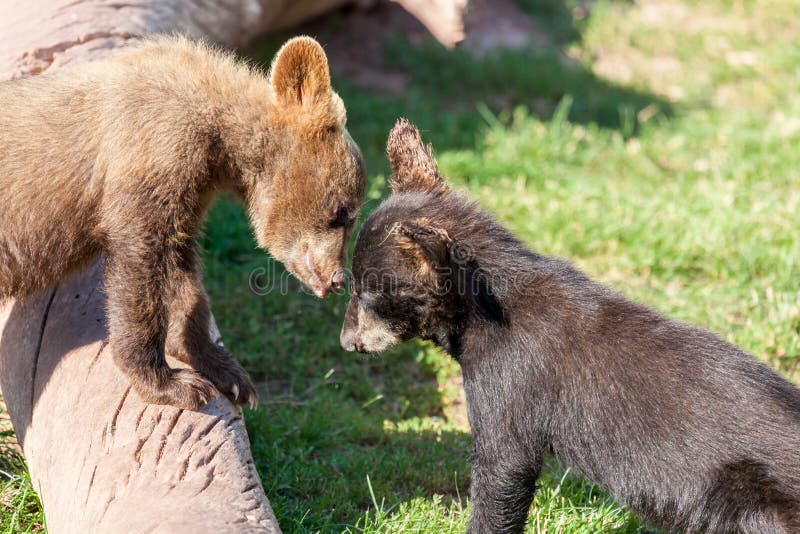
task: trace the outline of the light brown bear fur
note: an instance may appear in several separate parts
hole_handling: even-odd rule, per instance
[[[52,74],[0,84],[0,300],[25,295],[57,282],[104,252],[110,340],[116,362],[127,374],[141,397],[150,402],[195,410],[216,394],[215,388],[239,403],[256,403],[256,393],[249,377],[232,356],[210,340],[208,299],[202,285],[195,240],[211,201],[222,191],[231,191],[245,202],[257,242],[321,296],[342,287],[346,245],[364,194],[364,170],[360,152],[345,129],[345,110],[340,98],[331,90],[327,59],[319,43],[308,37],[293,38],[277,53],[268,78],[227,54],[180,37],[151,38],[99,62],[80,65]],[[165,361],[165,351],[197,370],[172,370]]]

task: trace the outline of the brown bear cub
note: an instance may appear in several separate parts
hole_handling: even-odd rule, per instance
[[[148,402],[196,410],[219,391],[235,402],[255,404],[257,394],[246,372],[229,353],[214,344],[209,336],[209,304],[202,283],[195,241],[210,203],[220,192],[229,191],[244,200],[259,247],[267,249],[320,297],[343,288],[346,246],[364,195],[365,179],[361,154],[346,130],[344,103],[331,89],[327,58],[319,44],[307,36],[289,40],[278,53],[267,77],[232,56],[183,38],[150,38],[105,60],[65,69],[57,73],[0,84],[0,299],[23,296],[60,280],[103,252],[110,342],[116,361],[128,376],[137,392]],[[171,369],[166,362],[165,353],[191,365],[195,370]]]
[[[740,349],[699,328],[673,321],[592,281],[567,262],[533,253],[491,218],[444,184],[429,150],[409,123],[400,121],[389,135],[388,152],[392,169],[392,196],[364,222],[355,246],[351,295],[340,340],[344,349],[373,353],[414,337],[429,338],[460,362],[474,440],[471,486],[472,508],[469,533],[522,532],[545,452],[551,454],[611,492],[615,498],[648,519],[671,529],[690,532],[800,533],[800,391]]]

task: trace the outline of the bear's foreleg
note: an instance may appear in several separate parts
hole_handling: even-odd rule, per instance
[[[211,316],[207,295],[202,285],[199,262],[196,252],[192,246],[172,269],[168,276],[170,286],[168,310],[169,318],[169,325],[166,343],[166,351],[168,355],[189,364],[214,383],[217,389],[233,402],[254,408],[257,404],[257,394],[254,386],[247,373],[235,358],[222,347],[214,343],[209,334]]]
[[[530,459],[509,440],[508,436],[496,435],[486,438],[480,435],[475,435],[474,453],[472,462],[471,489],[472,509],[468,534],[522,533],[535,492],[535,483],[541,467],[541,459],[537,459],[532,467]]]

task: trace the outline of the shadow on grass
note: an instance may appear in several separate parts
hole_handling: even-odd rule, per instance
[[[322,302],[305,293],[292,281],[287,292],[258,296],[249,289],[249,274],[272,261],[255,248],[242,208],[225,198],[212,209],[203,242],[207,284],[215,314],[227,345],[262,385],[263,406],[246,416],[254,457],[284,531],[340,531],[363,520],[365,511],[374,508],[373,494],[390,508],[415,498],[438,495],[457,500],[468,493],[470,434],[441,417],[447,401],[439,382],[442,369],[456,364],[426,345],[411,342],[382,357],[366,358],[342,352],[337,341],[346,299],[339,295]],[[669,114],[669,105],[655,97],[608,83],[562,53],[561,47],[580,38],[580,25],[573,20],[569,6],[553,0],[524,0],[521,7],[537,16],[553,35],[552,47],[499,51],[479,59],[460,51],[446,51],[431,40],[413,44],[401,35],[389,35],[381,45],[386,67],[403,75],[406,84],[400,93],[369,91],[336,74],[336,57],[331,57],[335,86],[348,108],[348,129],[364,151],[371,182],[364,217],[377,206],[385,185],[374,177],[388,168],[383,154],[387,132],[400,115],[413,120],[438,152],[450,149],[478,150],[488,122],[503,121],[520,105],[547,121],[565,96],[572,99],[568,119],[617,130],[624,136],[634,135],[641,110],[649,107],[651,114]],[[261,41],[248,51],[255,61],[266,66],[288,33]],[[332,31],[347,29],[335,18],[325,28],[312,33],[324,44]],[[278,278],[286,278],[281,265],[267,267]]]
[[[294,280],[287,291],[258,296],[249,289],[249,273],[271,261],[253,244],[241,206],[224,198],[212,210],[204,239],[205,281],[225,344],[242,362],[261,387],[262,407],[246,416],[254,459],[284,532],[339,531],[358,522],[372,503],[366,476],[370,476],[375,493],[390,503],[435,493],[457,495],[456,480],[465,487],[469,469],[468,461],[471,438],[468,433],[449,427],[440,417],[444,402],[436,379],[436,357],[448,361],[428,348],[411,343],[381,357],[365,357],[343,352],[337,340],[345,305],[344,295],[320,300],[304,292]],[[275,276],[282,277],[283,269],[275,265]]]
[[[205,244],[206,285],[212,297],[213,309],[227,347],[237,356],[260,385],[262,406],[246,416],[254,459],[284,532],[338,532],[357,523],[373,505],[366,477],[370,477],[374,493],[390,506],[414,497],[466,494],[471,435],[445,422],[441,416],[444,403],[437,381],[437,364],[448,361],[428,347],[410,343],[380,357],[368,357],[342,352],[337,341],[345,304],[344,296],[334,296],[322,301],[303,292],[295,283],[287,294],[255,295],[248,287],[248,273],[268,261],[262,252],[255,250],[240,206],[225,198],[216,205],[208,223]]]
[[[348,13],[332,16],[289,33],[269,37],[254,44],[247,53],[262,65],[267,65],[282,42],[294,34],[307,33],[318,39],[328,51],[334,86],[344,100],[348,111],[348,127],[365,154],[368,169],[372,174],[387,167],[383,154],[388,131],[398,117],[405,116],[414,122],[438,151],[476,148],[488,122],[504,121],[516,107],[524,106],[534,115],[544,120],[550,119],[564,96],[572,99],[568,119],[577,123],[594,123],[602,127],[618,130],[625,137],[636,134],[641,119],[648,120],[659,115],[670,115],[673,111],[670,103],[656,96],[612,83],[597,76],[587,67],[563,52],[569,44],[579,44],[586,17],[586,2],[567,0],[517,0],[517,4],[536,22],[535,31],[546,34],[520,49],[499,49],[481,57],[475,57],[463,49],[446,50],[431,38],[410,40],[402,29],[380,28],[380,39],[363,23],[353,23]],[[360,58],[358,49],[380,47],[382,57],[378,65],[372,58],[363,68],[372,70],[371,79],[381,75],[401,77],[404,82],[393,91],[368,90],[357,85],[353,76],[346,75]],[[582,20],[575,19],[576,13],[582,13]]]

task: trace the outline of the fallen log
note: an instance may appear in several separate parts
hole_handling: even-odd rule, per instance
[[[86,274],[33,297],[10,303],[0,308],[0,383],[15,431],[25,456],[33,483],[43,504],[49,532],[280,532],[264,492],[250,454],[248,439],[240,411],[223,398],[216,398],[199,412],[146,404],[133,392],[125,375],[115,366],[106,341],[105,296],[102,291],[102,271],[99,261]]]

